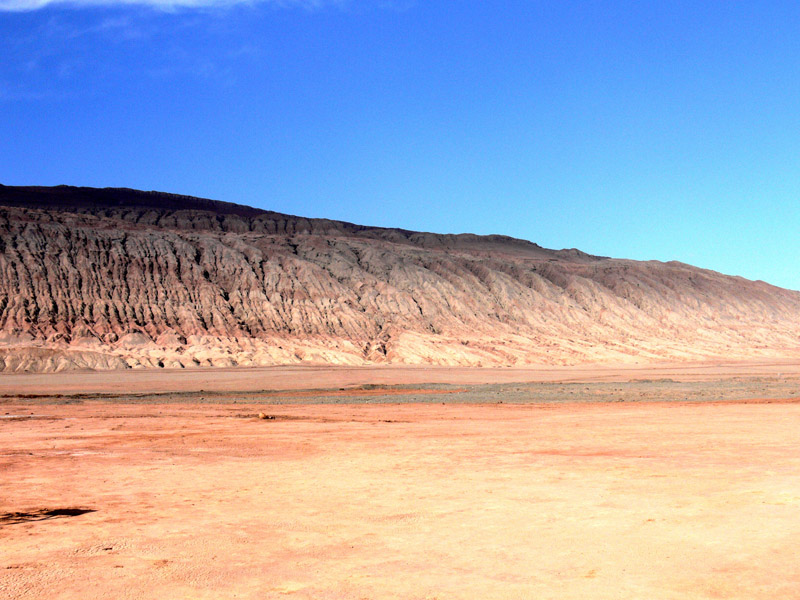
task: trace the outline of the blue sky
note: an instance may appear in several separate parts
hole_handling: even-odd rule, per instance
[[[500,233],[528,239],[550,248],[576,247],[594,254],[637,259],[676,260],[800,290],[800,2],[575,1],[253,0],[127,0],[0,0],[0,184],[119,186],[175,192],[238,202],[293,214],[436,232]]]

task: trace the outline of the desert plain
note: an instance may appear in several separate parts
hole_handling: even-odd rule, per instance
[[[790,361],[582,368],[503,369],[283,367],[254,369],[5,375],[0,380],[0,597],[88,599],[96,598],[455,599],[532,598],[575,599],[800,598],[800,364]]]

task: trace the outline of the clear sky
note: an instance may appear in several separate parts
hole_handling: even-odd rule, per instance
[[[293,214],[436,232],[499,233],[528,239],[550,248],[576,247],[593,254],[636,259],[675,260],[800,290],[800,2],[748,0],[569,1],[405,0],[126,0],[0,0],[0,184],[118,186],[175,192],[242,203]]]

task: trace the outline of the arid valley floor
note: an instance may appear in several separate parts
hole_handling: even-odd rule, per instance
[[[0,596],[4,598],[118,598],[473,599],[528,598],[578,599],[800,598],[800,364],[790,361],[579,369],[284,368],[7,375],[0,378]]]

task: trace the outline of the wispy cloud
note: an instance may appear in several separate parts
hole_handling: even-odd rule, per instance
[[[265,4],[277,7],[296,7],[308,9],[316,9],[331,6],[342,6],[347,4],[349,0],[0,0],[0,11],[13,12],[26,12],[38,10],[51,6],[57,6],[77,8],[102,6],[107,7],[140,5],[168,11],[183,8],[201,8],[230,6],[238,4]]]
[[[86,36],[109,34],[118,40],[123,39],[128,40],[143,37],[143,33],[137,26],[133,19],[126,17],[111,17],[102,19],[97,23],[82,27],[64,28],[63,36],[67,38],[78,38]]]

